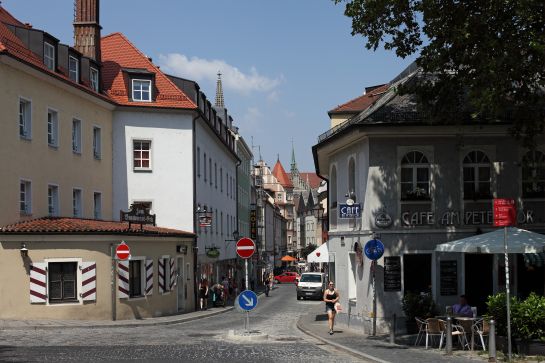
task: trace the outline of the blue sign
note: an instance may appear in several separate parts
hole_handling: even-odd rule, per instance
[[[380,240],[374,239],[369,241],[365,244],[364,251],[365,255],[370,259],[373,260],[377,260],[381,258],[384,252],[384,246],[383,244]]]
[[[249,290],[244,290],[246,291],[241,292],[238,298],[238,303],[241,309],[248,311],[252,310],[257,306],[258,300],[257,296],[253,291]]]
[[[353,205],[345,204],[340,204],[339,213],[339,219],[360,218],[361,216],[361,206],[358,202],[358,204],[351,204]]]

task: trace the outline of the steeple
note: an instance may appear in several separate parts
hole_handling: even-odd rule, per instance
[[[86,56],[100,62],[101,60],[100,40],[101,36],[100,33],[101,27],[99,21],[99,0],[74,0],[74,48]]]
[[[224,103],[224,97],[222,87],[221,73],[219,70],[217,74],[218,76],[216,87],[216,91],[215,106],[217,108],[225,108]]]
[[[295,158],[295,153],[294,149],[293,138],[292,139],[292,149],[291,166],[291,173],[298,172]]]

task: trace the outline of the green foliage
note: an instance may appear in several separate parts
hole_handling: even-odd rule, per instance
[[[402,302],[402,307],[406,317],[410,321],[414,321],[415,317],[426,319],[437,315],[437,308],[435,303],[433,299],[430,294],[418,294],[410,292],[403,297]]]

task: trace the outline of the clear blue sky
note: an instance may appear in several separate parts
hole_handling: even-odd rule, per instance
[[[351,20],[343,15],[344,5],[336,5],[330,0],[238,0],[234,1],[216,0],[102,0],[101,5],[101,20],[103,35],[121,31],[139,48],[165,70],[171,73],[197,80],[208,97],[213,99],[215,94],[215,80],[218,69],[224,73],[224,90],[226,106],[249,144],[260,145],[263,157],[271,166],[275,162],[278,154],[285,167],[289,169],[292,137],[294,141],[299,170],[314,171],[311,146],[315,144],[318,135],[327,130],[329,123],[328,110],[363,93],[364,87],[389,81],[414,59],[398,59],[393,52],[365,50],[362,37],[351,37]],[[72,44],[73,0],[3,0],[2,5],[16,17],[50,33],[66,44]]]

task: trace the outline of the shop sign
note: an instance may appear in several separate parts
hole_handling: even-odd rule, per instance
[[[516,225],[516,207],[514,199],[494,199],[493,203],[494,213],[494,227],[503,227],[512,226]]]
[[[375,223],[376,227],[381,228],[387,228],[391,226],[393,222],[393,221],[390,215],[384,211],[381,211],[376,214],[375,219]]]
[[[129,212],[120,211],[120,221],[129,223],[129,229],[131,228],[131,224],[140,224],[141,230],[144,224],[150,224],[154,226],[156,225],[156,216],[154,213],[153,215],[149,213],[149,208],[146,204],[140,203],[133,203],[130,208]]]
[[[384,291],[388,292],[401,291],[401,265],[399,256],[384,257]]]
[[[441,296],[456,296],[458,293],[457,260],[444,260],[440,262],[440,292]]]
[[[361,216],[361,206],[359,203],[355,204],[351,204],[345,203],[347,204],[340,204],[339,213],[340,213],[339,218],[341,219],[345,219],[360,218]]]
[[[256,210],[251,210],[250,213],[250,237],[252,240],[256,240],[257,238],[257,217]]]
[[[211,248],[206,251],[206,255],[211,258],[218,258],[220,254],[220,252],[218,248]]]
[[[436,224],[443,226],[471,225],[475,226],[482,225],[490,225],[494,223],[495,212],[491,211],[467,211],[463,214],[458,211],[448,211],[441,214],[439,220],[436,220],[436,216],[434,212],[428,211],[423,211],[421,212],[405,212],[401,214],[401,222],[403,226],[432,226]],[[514,220],[521,224],[534,224],[534,210],[519,211],[517,215],[516,210],[511,215],[509,221],[510,225],[515,225]],[[377,219],[374,220],[377,227],[384,228],[377,223]]]
[[[200,212],[200,213],[198,217],[199,223],[199,227],[210,227],[212,223],[212,213],[210,212]]]

